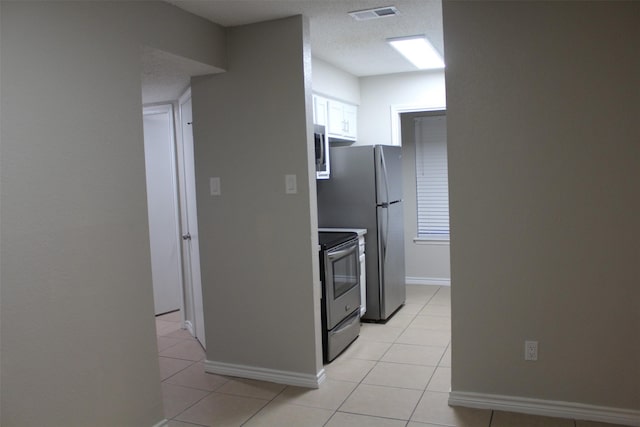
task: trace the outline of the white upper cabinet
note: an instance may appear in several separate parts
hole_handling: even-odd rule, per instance
[[[314,123],[326,126],[327,137],[355,141],[357,137],[357,106],[339,101],[325,98],[318,95],[314,95]]]
[[[315,95],[313,97],[313,108],[314,124],[321,125],[328,127],[328,99]]]
[[[343,104],[343,119],[345,123],[345,129],[343,135],[346,138],[356,140],[357,136],[357,108],[355,105],[347,104]]]

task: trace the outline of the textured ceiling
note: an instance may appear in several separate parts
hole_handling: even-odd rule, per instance
[[[162,51],[146,47],[142,47],[142,99],[144,104],[156,103],[178,99],[189,85],[191,76],[205,75],[218,73],[223,71],[214,67],[194,61]]]
[[[301,14],[309,17],[311,29],[311,43],[313,55],[356,76],[366,76],[402,72],[417,71],[414,67],[403,58],[384,41],[388,38],[424,34],[441,54],[443,53],[442,18],[441,0],[179,0],[166,0],[170,3],[226,27],[247,24]],[[395,6],[401,15],[367,21],[357,21],[347,15],[348,12],[385,6]]]
[[[174,5],[225,27],[235,26],[276,19],[302,14],[308,17],[310,21],[312,55],[358,77],[416,71],[415,67],[407,61],[384,41],[388,38],[424,34],[439,52],[443,55],[443,40],[441,0],[200,0],[165,0]],[[143,52],[143,103],[150,103],[176,99],[188,84],[190,76],[220,72],[197,63],[146,48]],[[357,21],[349,16],[348,12],[395,5],[400,15],[366,21]]]

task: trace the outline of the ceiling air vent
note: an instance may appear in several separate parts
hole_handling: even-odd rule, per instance
[[[393,6],[387,6],[389,7],[384,7],[372,9],[349,12],[349,15],[357,21],[361,21],[382,18],[398,15],[399,11]]]

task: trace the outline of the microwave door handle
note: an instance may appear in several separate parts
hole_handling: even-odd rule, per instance
[[[325,150],[325,140],[324,142],[325,135],[321,133],[318,134],[319,139],[320,151],[320,162],[321,166],[326,165]]]
[[[326,133],[322,133],[323,151],[323,158],[325,165],[327,177],[328,178],[330,174],[330,157],[329,144],[328,137]]]

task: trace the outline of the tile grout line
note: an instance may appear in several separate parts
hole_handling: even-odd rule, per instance
[[[229,396],[266,401],[264,405],[262,406],[244,422],[240,426],[245,424],[259,413],[269,404],[275,400],[288,386],[284,387],[270,399],[249,396],[238,394],[228,393],[217,391],[225,385],[232,381],[238,381],[244,379],[237,377],[230,377],[222,375],[217,375],[228,380],[220,384],[212,390],[204,390],[186,386],[181,386],[183,387],[207,392],[208,394],[178,414],[173,419],[179,421],[176,417],[182,414],[203,400],[214,394]],[[261,381],[259,380],[251,380],[254,381]]]
[[[382,354],[372,361],[373,365],[366,372],[358,382],[354,382],[341,380],[336,381],[355,383],[355,387],[348,394],[337,407],[323,425],[328,425],[338,412],[363,416],[368,416],[373,418],[388,419],[400,421],[405,421],[405,427],[411,422],[411,418],[415,412],[420,401],[426,392],[428,386],[433,379],[435,373],[443,359],[446,352],[450,346],[450,341],[444,348],[445,350],[438,360],[436,366],[428,365],[434,368],[423,390],[401,387],[394,387],[372,384],[367,384],[363,382],[368,375],[378,366],[382,363],[392,363],[402,365],[423,366],[427,365],[417,365],[409,363],[393,362],[383,362],[382,360],[394,344],[401,344],[419,347],[426,347],[443,348],[441,346],[399,343],[397,341],[402,334],[406,332],[413,322],[417,319],[421,312],[436,296],[441,291],[441,286],[437,291],[430,295],[415,313],[411,313],[410,318],[406,325],[398,328],[402,331],[394,338],[389,347]],[[363,384],[387,388],[392,388],[421,391],[421,395],[407,420],[355,413],[340,410],[345,403],[353,394],[358,387]],[[207,392],[207,394],[170,419],[180,421],[176,418],[205,399],[216,393],[244,397],[250,397],[217,392],[217,391],[231,380],[229,380],[219,385],[213,390],[204,390],[186,386],[184,387]],[[266,400],[265,404],[262,406],[245,421],[240,425],[244,425],[256,417],[267,406],[284,393],[290,386],[286,386],[271,398]],[[186,359],[182,359],[164,356],[158,357],[164,357],[192,362],[191,364],[170,376],[161,382],[163,383],[168,381],[176,375],[200,362]],[[322,409],[316,406],[299,405],[312,408]],[[297,404],[285,402],[287,404],[295,405]],[[174,346],[181,344],[178,341]],[[362,360],[357,358],[351,358],[355,360]],[[440,317],[450,317],[448,316],[437,316]]]
[[[191,364],[177,371],[166,378],[162,379],[161,380],[162,383],[166,382],[168,380],[178,374],[189,368],[199,362],[192,362]],[[173,359],[176,360],[183,360],[181,359]],[[159,357],[163,357],[165,356],[161,356]]]
[[[170,337],[162,335],[157,335],[157,338],[164,338],[175,339],[179,341],[173,344],[168,347],[164,348],[163,349],[158,351],[158,353],[162,352],[168,349],[172,348],[177,345],[181,344],[182,342],[190,340],[188,338],[184,338],[184,339]]]
[[[412,410],[408,420],[407,421],[407,426],[412,419],[421,401],[424,397],[427,391],[427,389],[432,380],[439,365],[447,350],[448,345],[440,358],[436,367],[432,373],[425,387]],[[404,329],[406,330],[425,307],[432,301],[436,294],[440,291],[442,287],[439,288],[427,301],[414,317],[409,325]]]
[[[214,393],[216,389],[227,383],[220,384],[217,388],[213,390],[204,390],[192,387],[177,384],[169,383],[168,380],[196,364],[200,362],[200,360],[196,361],[189,360],[187,359],[173,358],[165,356],[160,356],[160,352],[158,352],[158,358],[163,357],[172,359],[177,360],[183,360],[188,361],[192,363],[161,381],[161,384],[164,383],[174,386],[182,387],[194,390],[203,391],[207,393],[201,398],[197,400],[180,412],[168,420],[174,420],[182,422],[176,418]],[[175,347],[183,342],[187,341],[191,338],[185,338],[179,342],[174,345]],[[157,335],[158,338],[163,335]],[[178,321],[173,323],[179,323]],[[201,425],[199,424],[193,424],[196,425]],[[170,348],[174,346],[168,347]],[[167,349],[161,350],[163,351]]]
[[[277,394],[271,400],[267,400],[263,406],[262,406],[246,420],[239,425],[241,426],[246,425],[246,423],[247,423],[257,415],[268,405],[281,393],[287,388],[285,387]],[[243,397],[247,397],[245,396],[240,396]]]
[[[169,420],[174,420],[182,422],[176,418],[214,393],[216,390],[226,383],[221,384],[215,389],[211,391],[207,390],[203,390],[191,387],[183,386],[177,384],[167,383],[168,384],[188,388],[194,390],[204,391],[207,392],[202,398],[197,400]],[[174,376],[188,368],[187,367],[161,382],[164,383],[170,378]],[[194,362],[193,364],[189,365],[189,367],[194,365],[199,362]]]
[[[201,398],[194,402],[183,410],[170,419],[170,420],[174,420],[182,422],[181,420],[180,420],[176,418],[183,414],[188,410],[208,397],[212,394],[213,394],[213,390],[212,392],[209,392]]]
[[[330,421],[333,416],[334,415],[339,412],[343,414],[347,414],[360,416],[372,418],[377,418],[385,420],[392,420],[404,422],[408,424],[412,420],[407,420],[399,418],[381,416],[375,415],[371,415],[354,412],[344,411],[340,411],[336,410],[332,416],[324,425]],[[442,426],[445,427],[451,427],[449,426]]]
[[[375,367],[377,364],[377,360],[373,365],[360,380],[352,390],[348,394],[342,401],[334,411],[330,418],[322,425],[326,426],[329,422],[335,415],[345,403],[362,383],[362,382],[370,373]]]
[[[400,336],[402,336],[419,315],[419,314],[431,301],[440,290],[441,288],[440,286],[439,289],[430,296],[413,315],[407,325],[402,328],[402,332],[395,338],[389,347],[375,362],[373,366],[362,379],[349,395],[342,403],[335,412],[338,412],[340,408],[353,393],[363,382],[364,380],[371,372],[381,362],[384,357],[389,351],[394,344],[396,344]],[[436,372],[437,366],[436,366],[425,386],[420,395],[405,424],[408,425],[425,393],[428,386]],[[445,351],[438,361],[438,365],[446,352],[447,347],[445,347]],[[403,389],[405,388],[397,387],[379,386],[382,387],[395,388],[399,388]],[[415,388],[410,390],[416,390]]]
[[[353,389],[343,400],[340,405],[336,408],[331,416],[322,426],[326,426],[336,414],[337,412],[341,412],[340,409],[353,394],[358,387],[363,384],[364,379],[372,372],[391,348],[393,344],[397,339],[396,337],[391,344],[379,357],[372,366],[360,380]],[[401,333],[397,336],[401,336],[418,314],[419,311],[411,316],[411,321],[403,328]],[[428,303],[429,299],[422,307],[421,310]],[[411,419],[405,421],[407,425]],[[345,411],[344,413],[350,413]],[[359,415],[364,415],[362,414],[356,414]]]

